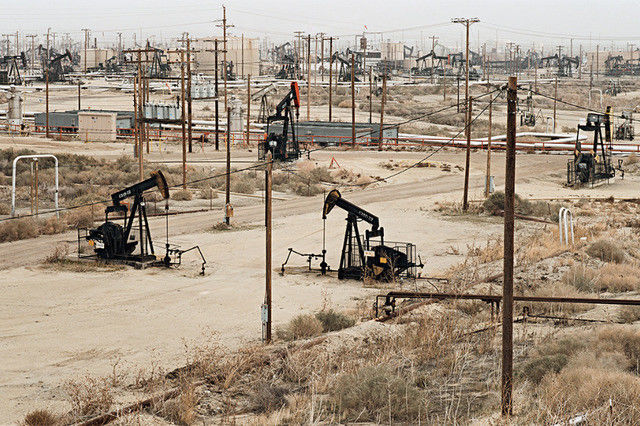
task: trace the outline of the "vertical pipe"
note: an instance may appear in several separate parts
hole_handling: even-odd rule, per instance
[[[214,42],[214,46],[215,52],[214,51],[215,69],[215,99],[214,103],[215,107],[215,148],[217,152],[219,149],[219,81],[218,77],[219,73],[218,68],[218,41],[217,38]]]
[[[231,108],[226,108],[227,118],[226,141],[226,170],[225,193],[225,223],[228,224],[230,223],[230,179],[231,157]]]
[[[356,120],[355,113],[355,57],[352,52],[351,59],[351,99],[352,121],[352,144],[355,148],[356,141],[356,137],[355,120]]]
[[[516,149],[516,119],[517,97],[517,78],[509,77],[507,100],[507,147],[506,158],[504,216],[504,249],[503,284],[502,339],[502,392],[501,411],[503,416],[508,416],[512,414],[513,363],[513,279],[514,257],[514,220],[515,186]]]
[[[35,204],[34,202],[35,208],[35,213],[36,217],[37,217],[39,213],[39,209],[38,205],[39,201],[39,196],[38,192],[39,188],[39,182],[38,178],[39,164],[37,157],[35,160],[35,173],[34,184]]]
[[[182,186],[185,191],[187,187],[186,184],[186,166],[187,148],[186,144],[185,111],[185,71],[184,50],[181,50],[181,117],[182,145]]]
[[[250,87],[251,74],[247,75],[247,118],[246,137],[246,141],[248,147],[250,143],[250,116],[251,94],[251,85]]]
[[[273,165],[271,152],[268,152],[266,157],[267,163],[265,174],[265,214],[266,230],[265,274],[266,286],[265,303],[267,306],[267,322],[265,340],[267,343],[271,343],[272,307],[272,221],[272,169]]]
[[[379,136],[379,145],[378,149],[382,151],[383,139],[383,132],[384,114],[384,110],[386,98],[386,74],[383,74],[382,88],[381,111],[380,119]]]
[[[467,141],[466,148],[465,171],[464,185],[463,200],[463,211],[466,211],[468,208],[468,193],[469,185],[470,163],[471,139],[471,131],[472,109],[472,97],[469,97],[468,99],[466,115],[466,123],[465,130]]]

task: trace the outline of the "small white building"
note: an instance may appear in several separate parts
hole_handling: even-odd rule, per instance
[[[117,123],[117,112],[82,111],[78,111],[78,134],[80,139],[86,142],[111,142],[116,141],[117,135],[116,127]]]

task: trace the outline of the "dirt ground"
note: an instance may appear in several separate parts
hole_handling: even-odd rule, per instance
[[[192,341],[212,338],[230,349],[261,340],[260,309],[264,296],[264,208],[259,196],[238,204],[233,220],[238,229],[227,231],[207,231],[224,217],[220,209],[170,218],[170,241],[185,248],[199,244],[207,261],[206,276],[198,276],[199,262],[193,254],[186,255],[184,264],[177,270],[146,269],[91,270],[87,272],[74,272],[40,264],[60,243],[74,248],[75,232],[0,244],[0,268],[2,272],[0,311],[1,334],[0,411],[7,422],[16,422],[34,407],[50,407],[56,411],[68,409],[61,397],[61,383],[87,375],[107,375],[115,369],[133,371],[143,368],[176,368],[186,363],[185,345]],[[500,218],[444,216],[434,211],[437,202],[462,200],[464,152],[444,149],[429,158],[432,167],[418,167],[364,189],[342,188],[343,196],[379,216],[387,240],[414,242],[425,265],[421,274],[436,277],[463,258],[470,247],[502,235],[502,222]],[[282,325],[301,312],[314,312],[327,305],[340,310],[354,309],[363,304],[370,306],[380,289],[364,287],[357,281],[339,281],[333,273],[323,278],[314,273],[273,273],[274,326]],[[601,187],[576,190],[563,187],[567,155],[518,154],[517,193],[526,198],[579,197],[636,197],[639,178],[634,175]],[[318,254],[322,247],[322,195],[311,197],[286,197],[274,200],[273,269],[278,272],[289,248]],[[313,152],[311,162],[329,167],[333,157],[341,167],[374,178],[387,176],[429,155],[431,151],[334,151]],[[0,137],[0,149],[9,148],[84,154],[107,159],[131,154],[131,144],[47,141],[42,138]],[[334,210],[325,223],[329,266],[337,269],[346,215]],[[471,160],[471,200],[483,199],[485,152],[473,152]],[[129,106],[123,95],[105,96],[96,91],[85,99],[95,107]],[[178,144],[165,144],[162,151],[154,149],[147,161],[176,161],[181,157]],[[198,146],[189,161],[221,161],[226,152]],[[504,185],[504,155],[499,152],[492,156],[497,190]],[[164,241],[164,218],[154,218],[151,223],[159,252]],[[59,110],[73,107],[75,98],[71,89],[59,95]],[[255,160],[256,150],[234,149],[233,160]],[[41,110],[41,95],[35,92],[28,100],[26,109]],[[580,114],[568,113],[561,118],[571,125]],[[291,265],[305,267],[305,258],[292,258]],[[313,107],[314,117],[325,113],[325,108]],[[389,159],[397,165],[389,169]]]

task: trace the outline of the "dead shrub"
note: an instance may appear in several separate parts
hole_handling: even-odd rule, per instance
[[[330,391],[330,397],[333,404],[338,408],[341,421],[350,422],[359,422],[368,421],[372,422],[415,421],[424,413],[423,400],[417,387],[407,378],[389,366],[381,365],[371,365],[361,367],[353,373],[344,373],[339,375]]]
[[[49,263],[49,264],[62,262],[66,260],[69,253],[69,247],[65,244],[60,244],[56,246],[51,254],[45,258],[45,263]]]
[[[69,226],[73,228],[87,228],[92,226],[94,221],[92,212],[90,207],[85,207],[83,208],[75,209],[68,212],[64,217],[64,219]]]
[[[114,404],[113,390],[107,380],[87,377],[79,381],[75,380],[66,382],[63,387],[67,395],[71,408],[72,415],[80,416],[94,415],[107,411]]]
[[[249,399],[252,410],[258,413],[268,413],[283,408],[286,404],[290,391],[286,386],[262,380],[261,380],[253,384],[249,393]]]
[[[323,331],[323,324],[315,316],[308,314],[302,314],[293,318],[287,325],[276,330],[276,334],[280,339],[288,341],[313,337],[320,335]]]
[[[322,325],[323,331],[326,332],[337,331],[345,328],[352,327],[355,323],[355,319],[352,318],[342,313],[336,312],[331,309],[329,310],[324,310],[316,313],[315,317],[319,320]]]
[[[199,198],[203,199],[210,200],[218,198],[218,192],[214,189],[210,187],[200,189]]]
[[[587,295],[575,287],[566,283],[546,283],[534,291],[534,295],[541,297],[584,297]],[[546,302],[544,303],[537,303],[535,307],[544,313],[552,314],[565,313],[577,313],[586,311],[592,308],[588,304],[564,303]]]
[[[184,189],[180,189],[180,190],[172,192],[171,195],[171,199],[177,201],[188,201],[192,200],[193,196],[191,192],[191,191]]]
[[[586,267],[584,264],[573,265],[563,276],[562,280],[565,284],[573,287],[581,292],[595,292],[599,287],[599,279],[595,271]]]
[[[640,363],[640,332],[635,330],[633,326],[627,326],[620,325],[602,328],[598,333],[597,338],[598,347],[601,350],[612,352],[621,352],[628,358],[631,363],[628,365],[636,369]]]
[[[22,425],[27,426],[56,426],[64,424],[63,419],[58,415],[54,414],[47,410],[42,409],[38,409],[31,412],[27,414],[22,422]]]
[[[546,376],[539,389],[540,399],[540,407],[543,408],[540,421],[535,423],[553,424],[559,421],[565,422],[578,413],[588,413],[589,424],[640,424],[640,412],[637,408],[637,404],[640,399],[640,382],[636,376],[622,371],[598,366],[578,365],[564,368],[559,374]],[[613,411],[608,410],[611,402]]]
[[[587,249],[587,253],[591,256],[602,260],[608,262],[622,263],[625,259],[626,255],[625,251],[621,248],[613,241],[604,239],[600,239],[590,245]]]
[[[36,237],[38,235],[39,229],[37,222],[30,218],[26,218],[22,219],[13,219],[0,223],[0,242],[7,242]]]
[[[39,229],[39,234],[50,235],[57,234],[63,232],[67,230],[67,225],[64,218],[58,218],[53,216],[40,223]]]
[[[635,290],[640,289],[640,269],[634,265],[628,264],[608,263],[598,270],[598,287],[601,291],[620,292],[634,291]]]
[[[182,383],[179,396],[164,402],[159,412],[163,417],[179,425],[190,425],[194,424],[198,417],[196,409],[199,400],[195,386],[191,383]]]
[[[10,208],[8,204],[4,203],[0,203],[0,215],[9,215],[10,213]]]
[[[618,309],[617,317],[618,321],[625,323],[632,323],[640,320],[640,306],[623,306]]]
[[[578,337],[564,337],[564,338],[549,340],[538,345],[535,350],[518,370],[519,375],[533,384],[539,384],[546,375],[552,372],[557,373],[561,371],[568,363],[571,357],[578,352],[584,350],[586,344],[585,340]]]

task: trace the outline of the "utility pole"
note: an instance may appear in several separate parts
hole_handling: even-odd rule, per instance
[[[48,67],[45,67],[45,78],[46,86],[45,90],[46,94],[45,98],[46,118],[46,123],[45,134],[46,138],[49,138],[49,71]]]
[[[265,261],[265,299],[264,303],[266,306],[266,330],[264,330],[264,339],[266,343],[271,343],[272,315],[272,172],[273,164],[271,151],[268,151],[266,158],[267,163],[265,173],[265,216],[266,236],[265,240],[266,244]]]
[[[502,327],[502,387],[501,412],[503,416],[510,416],[512,412],[513,366],[513,283],[514,261],[514,223],[515,189],[516,149],[516,119],[517,97],[517,78],[509,77],[507,96],[507,142],[505,182],[504,219],[503,294]]]
[[[185,123],[186,119],[185,114],[185,63],[184,50],[181,50],[180,53],[181,62],[180,66],[181,76],[181,120],[182,142],[182,169],[183,180],[182,184],[183,190],[187,190],[186,181],[187,183],[186,174],[187,148],[186,143],[186,134]]]
[[[434,35],[430,37],[430,38],[432,42],[431,57],[431,83],[434,84],[434,77],[435,72],[434,67],[434,61],[435,49],[436,41],[440,38]]]
[[[214,103],[215,107],[215,148],[217,152],[219,149],[219,85],[219,81],[218,77],[219,73],[218,66],[218,39],[214,39],[214,45],[215,53],[214,51],[215,69],[215,99]]]
[[[582,44],[580,44],[579,54],[578,67],[578,78],[581,79],[582,77],[582,55],[583,57],[582,50]]]
[[[382,77],[383,81],[382,82],[382,90],[381,109],[379,133],[379,150],[382,150],[383,140],[383,132],[384,114],[384,110],[386,98],[386,80],[387,76],[385,72]]]
[[[324,82],[324,52],[325,54],[324,46],[324,42],[326,38],[324,37],[325,33],[320,33],[321,37],[320,42],[321,57],[320,66],[321,78],[321,82]]]
[[[307,40],[308,41],[307,46],[307,121],[310,121],[310,104],[311,100],[310,81],[311,57],[311,35],[308,35]]]
[[[356,121],[355,112],[355,56],[352,52],[351,59],[351,94],[352,126],[352,146],[355,147],[356,143],[356,136],[355,119]]]
[[[187,59],[187,100],[188,140],[188,152],[192,154],[192,86],[191,63],[191,54],[189,32],[186,35]]]
[[[81,81],[82,80],[78,79],[78,109],[80,112],[81,108]]]
[[[84,33],[84,65],[83,70],[86,74],[87,70],[87,49],[89,41],[89,29],[81,29]]]
[[[463,196],[463,211],[468,211],[468,195],[469,185],[470,163],[471,139],[471,130],[472,108],[472,97],[469,97],[468,99],[466,115],[466,133],[467,143],[466,148],[465,171],[464,187]]]
[[[227,51],[227,28],[235,27],[232,25],[227,25],[226,12],[226,8],[224,5],[222,6],[223,12],[222,25],[217,25],[218,27],[222,27],[223,31],[223,70],[224,76],[223,74],[224,90],[224,101],[225,111],[228,108],[227,103],[227,59],[226,55]]]
[[[373,97],[372,88],[372,69],[370,69],[369,72],[369,123],[372,123],[372,95]]]
[[[333,37],[329,37],[329,58],[330,56],[329,63],[329,122],[333,121],[332,120],[332,80],[333,58],[333,48],[332,43],[333,41]]]
[[[226,141],[226,170],[225,193],[225,223],[228,224],[230,223],[230,218],[232,209],[230,202],[230,181],[231,159],[231,108],[226,108],[227,118]]]
[[[557,98],[558,82],[558,78],[556,75],[555,82],[554,99],[553,118],[553,131],[555,134],[556,130],[556,123],[557,103]]]
[[[244,78],[244,33],[242,33],[241,36],[241,77]]]
[[[251,77],[250,73],[247,77],[247,117],[246,138],[246,142],[248,147],[250,143],[250,117],[251,95],[251,87],[250,85]]]
[[[596,78],[599,78],[599,43],[596,47]]]

